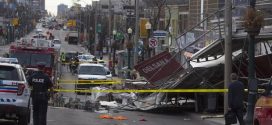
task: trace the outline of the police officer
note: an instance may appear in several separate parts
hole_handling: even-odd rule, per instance
[[[60,56],[60,58],[62,65],[64,65],[66,60],[65,53],[63,51]]]
[[[39,62],[38,64],[38,68],[39,70],[29,77],[28,80],[29,85],[32,87],[32,95],[33,113],[33,121],[34,125],[46,125],[47,110],[48,104],[49,94],[48,89],[50,89],[54,86],[53,85],[49,77],[49,76],[44,73],[45,63],[43,62]]]

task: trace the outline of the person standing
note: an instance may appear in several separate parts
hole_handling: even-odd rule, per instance
[[[62,65],[65,65],[66,57],[64,52],[62,52],[60,56],[60,58]]]
[[[243,105],[244,97],[244,84],[240,81],[238,79],[238,75],[236,73],[232,73],[231,76],[231,80],[232,80],[228,88],[228,102],[229,110],[233,112],[236,116],[238,120],[240,125],[245,125],[243,118],[243,114],[244,104]]]
[[[42,62],[38,63],[38,69],[40,69],[28,78],[28,82],[30,86],[31,88],[32,86],[32,95],[33,113],[33,121],[34,125],[46,125],[47,118],[47,113],[49,94],[48,89],[51,89],[53,86],[52,82],[47,74],[44,73],[45,63]]]

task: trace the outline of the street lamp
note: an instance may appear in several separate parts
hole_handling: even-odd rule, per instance
[[[248,125],[252,125],[254,121],[253,119],[254,113],[254,107],[256,102],[257,96],[257,91],[258,89],[256,76],[255,55],[255,36],[259,35],[261,27],[262,27],[263,19],[262,15],[256,11],[255,7],[256,3],[256,0],[250,0],[250,6],[247,11],[247,13],[245,17],[245,30],[248,34],[248,38],[247,38],[249,42],[248,49],[248,92],[249,90],[248,98],[247,115],[246,113],[245,123]]]
[[[112,45],[111,46],[113,50],[113,55],[112,68],[112,75],[115,76],[116,75],[115,70],[115,53],[117,44],[115,40],[115,36],[117,33],[116,29],[115,31],[114,29],[112,33],[113,35],[113,40],[114,40]]]
[[[116,29],[115,31],[114,29],[113,31],[112,34],[113,32],[113,37],[115,37],[115,36],[117,33]],[[114,38],[114,39],[115,39],[116,38]]]
[[[151,23],[149,21],[145,24],[145,28],[148,30],[152,29],[151,28]],[[149,35],[149,34],[148,33],[148,35]]]
[[[132,29],[131,28],[127,28],[129,29],[127,30],[129,38],[126,47],[127,45],[128,55],[128,67],[127,78],[130,79],[131,78],[130,75],[131,66],[130,62],[131,54],[131,50],[133,47],[133,45],[131,41]]]
[[[89,44],[88,49],[90,53],[92,53],[91,50],[92,52],[92,47],[91,46],[93,45],[92,41],[93,43],[92,39],[93,41],[92,37],[93,38],[92,36],[93,32],[92,34],[93,28],[94,27],[89,27]]]
[[[132,33],[132,29],[130,27],[128,30],[129,38],[130,38]]]
[[[147,44],[149,41],[150,33],[151,27],[151,23],[148,21],[145,25],[145,27],[148,33],[147,40]],[[151,54],[149,46],[147,46],[148,52],[149,59],[151,56]],[[143,56],[144,56],[144,55],[143,54]]]

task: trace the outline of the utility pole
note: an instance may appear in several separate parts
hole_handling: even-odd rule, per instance
[[[98,28],[97,22],[98,20],[98,13],[97,13],[100,6],[100,1],[97,1],[95,7],[95,29],[94,27],[95,31],[95,38],[94,49],[94,53],[92,53],[96,56],[97,47],[98,41],[98,32],[97,34]]]
[[[108,7],[109,11],[109,29],[108,33],[109,39],[108,52],[109,61],[111,61],[111,51],[112,51],[111,46],[112,42],[111,44],[111,36],[112,30],[111,25],[112,27],[112,20],[111,22],[112,18],[111,11],[111,7],[112,5],[111,0],[109,0],[109,9]]]
[[[230,77],[230,75],[232,71],[232,4],[231,0],[225,0],[225,63],[224,72],[224,88],[226,89],[228,88],[228,84],[231,82]],[[225,92],[224,95],[224,112],[225,114],[228,110],[228,93]]]
[[[134,65],[136,65],[138,61],[137,62],[138,58],[137,48],[138,46],[139,32],[139,0],[135,0],[135,12],[136,10],[135,15],[136,16],[135,20],[136,18],[135,23],[135,30],[134,45]]]

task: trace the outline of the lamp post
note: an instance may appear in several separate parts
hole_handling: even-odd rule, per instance
[[[117,44],[115,40],[115,36],[117,33],[116,29],[115,31],[114,29],[112,33],[113,35],[113,40],[114,40],[112,45],[113,55],[112,68],[112,75],[115,76],[116,76],[115,69],[115,53]]]
[[[145,27],[148,33],[147,39],[147,43],[150,43],[149,42],[150,33],[151,27],[151,23],[148,21],[145,25]],[[151,56],[151,54],[149,46],[147,46],[148,54],[149,59]],[[148,45],[150,44],[146,44]],[[143,54],[143,56],[144,56],[144,55]]]
[[[92,42],[93,38],[92,40],[93,36],[92,38],[93,27],[90,27],[89,30],[89,44],[88,49],[91,54],[92,52],[91,53],[92,49],[93,41]]]
[[[258,14],[258,12],[255,8],[256,0],[250,0],[250,6],[247,11],[247,13],[245,17],[245,29],[248,34],[248,36],[247,38],[249,43],[248,48],[248,91],[249,89],[248,100],[247,112],[246,114],[245,123],[248,125],[252,125],[253,123],[253,119],[254,109],[256,101],[257,89],[258,89],[256,76],[255,61],[255,35],[256,37],[259,33],[262,25],[263,19],[262,15]]]
[[[129,38],[126,46],[128,51],[128,67],[127,78],[130,79],[131,77],[130,73],[131,67],[131,63],[130,65],[131,60],[130,62],[131,54],[131,50],[133,47],[133,45],[131,41],[132,29],[130,28],[129,27],[127,31],[128,33],[128,38]]]

